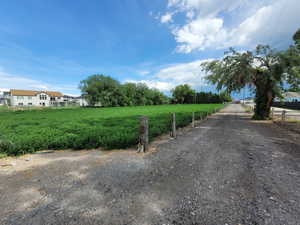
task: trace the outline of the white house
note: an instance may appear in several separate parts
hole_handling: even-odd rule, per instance
[[[10,91],[7,89],[0,89],[0,105],[8,105],[9,103],[9,97]]]
[[[87,106],[88,104],[86,100],[82,96],[66,95],[62,94],[61,92],[47,91],[20,90],[12,89],[11,90],[5,89],[0,89],[0,105],[6,105],[16,107],[29,107],[33,106],[38,107],[47,106],[45,107],[58,106]]]
[[[45,91],[20,90],[12,89],[11,88],[9,98],[11,107],[12,106],[57,106],[62,104],[63,102],[63,94],[59,92]]]

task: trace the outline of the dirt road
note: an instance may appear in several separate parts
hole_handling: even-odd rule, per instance
[[[137,225],[179,224],[200,225],[264,225],[295,225],[300,223],[300,135],[288,133],[270,122],[256,122],[250,120],[250,115],[245,113],[239,105],[230,105],[220,113],[199,124],[199,126],[180,136],[175,140],[170,140],[159,145],[157,151],[143,155],[124,151],[105,154],[99,151],[67,152],[59,152],[50,154],[20,157],[14,166],[0,169],[0,225],[13,224],[28,225],[43,224],[59,224]]]

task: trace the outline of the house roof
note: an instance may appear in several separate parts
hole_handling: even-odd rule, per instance
[[[40,91],[24,90],[20,90],[12,89],[10,90],[11,94],[11,95],[16,96],[35,96],[40,93],[45,93],[50,96],[53,97],[61,97],[64,95],[60,92],[46,91]]]
[[[284,94],[283,92],[283,97],[286,98],[300,98],[300,92],[285,92]]]

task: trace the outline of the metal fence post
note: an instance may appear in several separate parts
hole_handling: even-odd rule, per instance
[[[137,152],[146,152],[148,150],[149,140],[149,121],[148,117],[144,117],[144,116],[140,118],[140,122],[139,137],[139,141],[138,148]]]
[[[176,138],[176,114],[174,113],[172,113],[172,137],[175,138]]]
[[[286,119],[286,111],[284,109],[282,112],[282,121],[285,121]]]

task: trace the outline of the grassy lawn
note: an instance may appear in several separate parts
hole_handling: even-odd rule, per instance
[[[137,144],[138,138],[139,116],[144,115],[149,117],[150,135],[150,140],[155,137],[169,131],[171,126],[171,112],[176,112],[177,116],[177,123],[178,127],[185,126],[191,122],[191,112],[196,112],[196,118],[199,118],[201,114],[210,113],[216,108],[220,108],[224,106],[220,104],[197,104],[193,105],[171,105],[149,106],[127,107],[99,108],[81,108],[59,109],[53,109],[22,111],[0,111],[0,152],[10,155],[17,155],[44,149],[88,149],[102,147],[106,149],[119,148],[125,148]]]
[[[0,114],[2,112],[6,112],[10,111],[8,107],[6,106],[2,106],[1,104],[0,109]]]

